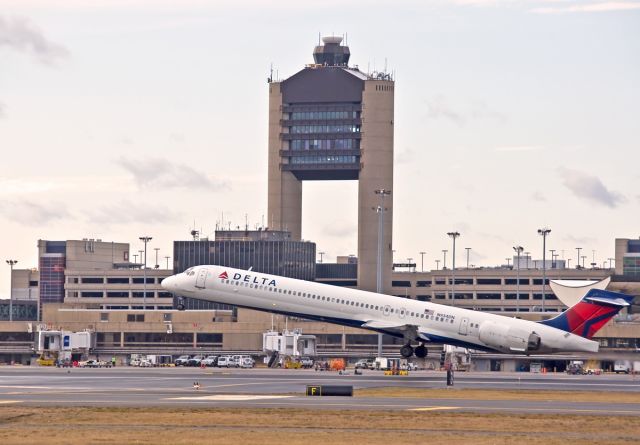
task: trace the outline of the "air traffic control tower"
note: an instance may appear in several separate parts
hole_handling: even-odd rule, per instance
[[[301,239],[301,222],[303,181],[342,180],[358,180],[358,288],[376,291],[379,221],[378,207],[384,202],[384,224],[382,250],[382,290],[390,291],[392,264],[392,246],[393,194],[385,196],[375,191],[386,190],[391,191],[393,186],[394,82],[388,73],[363,73],[356,67],[348,66],[350,54],[349,47],[341,45],[342,37],[323,37],[323,45],[316,46],[313,53],[314,62],[282,82],[269,78],[268,224],[273,230],[290,230],[293,240]],[[325,201],[340,200],[341,196],[327,196]]]

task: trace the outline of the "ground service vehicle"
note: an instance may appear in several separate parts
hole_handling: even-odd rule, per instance
[[[618,360],[620,361],[615,361],[614,366],[614,371],[616,374],[621,373],[629,374],[631,370],[631,362],[627,360]]]
[[[188,355],[182,355],[176,359],[174,363],[175,363],[176,366],[187,366],[187,364],[189,360],[191,357]]]
[[[203,366],[211,367],[216,366],[218,360],[218,356],[213,355],[209,355],[211,356],[208,356],[200,362],[200,365]]]
[[[229,367],[233,365],[230,365],[231,361],[231,357],[227,356],[222,356],[218,358],[217,365],[219,367]]]
[[[196,355],[187,361],[187,366],[195,367],[200,366],[200,362],[206,357],[203,355]]]
[[[366,359],[361,359],[356,362],[355,364],[355,368],[358,369],[375,369],[375,359],[371,358],[364,358]]]
[[[314,365],[314,360],[309,357],[301,357],[300,360],[301,366],[304,368],[308,369],[313,367]]]

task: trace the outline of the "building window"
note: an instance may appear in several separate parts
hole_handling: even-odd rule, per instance
[[[477,284],[480,285],[500,285],[503,283],[502,282],[501,278],[478,278],[477,280]]]
[[[104,279],[101,277],[83,277],[82,276],[81,281],[83,284],[100,284],[104,283]]]
[[[107,297],[112,298],[129,298],[129,292],[127,291],[110,291],[108,292],[107,293]]]
[[[109,313],[105,312],[101,313],[100,314],[100,321],[103,322],[108,322],[109,320]]]
[[[103,298],[103,292],[99,291],[85,291],[81,293],[81,297],[86,298]]]
[[[127,322],[144,322],[145,317],[144,314],[127,314]]]
[[[411,287],[411,282],[409,281],[396,280],[392,281],[392,287]]]
[[[164,313],[163,316],[163,321],[168,322],[172,321],[172,313]]]
[[[129,284],[129,278],[127,277],[107,277],[107,283],[110,284]]]
[[[135,277],[133,278],[132,279],[132,283],[135,284],[144,284],[144,277],[139,277],[141,278]],[[154,282],[154,278],[152,277],[147,277],[146,280],[146,284],[153,284]]]

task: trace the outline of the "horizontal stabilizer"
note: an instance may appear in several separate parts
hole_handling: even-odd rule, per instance
[[[623,307],[630,306],[630,302],[622,298],[604,298],[596,296],[593,297],[587,296],[583,300],[594,302],[598,302],[607,305]]]

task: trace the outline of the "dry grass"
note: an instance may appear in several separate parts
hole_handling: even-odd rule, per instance
[[[304,410],[282,409],[173,409],[147,408],[42,408],[5,406],[0,408],[0,443],[7,445],[92,443],[177,444],[267,444],[308,445],[316,443],[347,444],[405,444],[428,443],[518,444],[522,443],[551,445],[578,442],[582,444],[635,444],[640,434],[640,419],[635,417],[552,415],[515,415],[436,412],[374,411]]]
[[[378,388],[372,388],[356,389],[353,395],[357,397],[391,397],[437,399],[493,400],[554,401],[596,403],[640,403],[640,393],[628,392],[548,391],[505,390],[459,389],[430,389],[394,387],[382,387]]]

